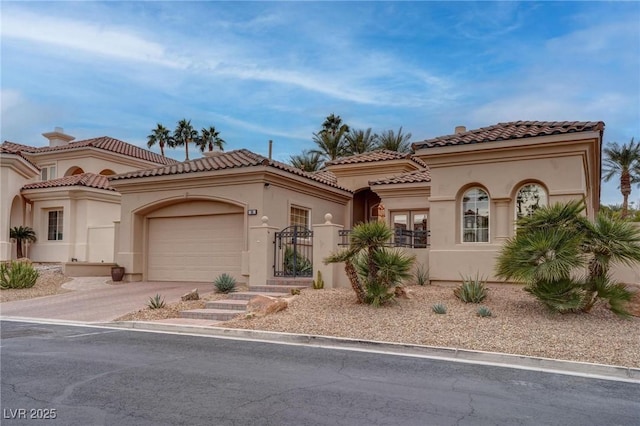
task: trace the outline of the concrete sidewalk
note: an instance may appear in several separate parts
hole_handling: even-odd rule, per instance
[[[182,295],[195,288],[199,289],[200,295],[214,290],[213,283],[175,282],[138,282],[113,284],[109,283],[110,277],[76,277],[70,282],[63,284],[63,287],[75,291],[45,297],[0,303],[0,316],[12,317],[35,318],[86,322],[90,323],[111,321],[125,314],[145,308],[150,297],[159,294],[164,297],[167,303],[178,302]]]

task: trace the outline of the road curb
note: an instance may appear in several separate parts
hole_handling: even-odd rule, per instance
[[[320,347],[391,354],[496,366],[548,372],[601,379],[640,383],[640,369],[625,367],[591,363],[560,360],[545,358],[452,348],[372,341],[326,336],[286,333],[192,325],[177,325],[140,321],[131,321],[127,322],[115,322],[99,324],[100,326],[145,331],[201,335],[216,337],[262,341],[271,343],[305,345]]]

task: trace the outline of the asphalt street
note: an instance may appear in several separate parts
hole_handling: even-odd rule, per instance
[[[640,418],[640,384],[403,356],[185,335],[166,334],[102,328],[1,321],[0,327],[2,425],[427,425],[637,425]]]

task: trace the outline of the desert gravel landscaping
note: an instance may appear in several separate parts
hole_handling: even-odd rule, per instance
[[[42,265],[34,264],[34,267],[39,271],[39,276],[34,287],[23,289],[7,289],[0,290],[0,302],[5,302],[28,299],[62,293],[70,291],[62,287],[62,284],[72,279],[62,274],[62,268],[58,265]]]
[[[453,294],[453,285],[407,286],[410,299],[398,299],[396,303],[380,308],[357,304],[352,289],[303,290],[300,295],[288,298],[290,306],[285,310],[269,316],[246,319],[241,315],[235,320],[219,323],[220,327],[332,336],[360,339],[488,351],[640,368],[640,317],[619,318],[602,305],[597,305],[590,314],[556,314],[551,312],[516,285],[490,284],[488,298],[481,304],[490,308],[494,315],[484,319],[475,314],[479,305],[462,303]],[[226,295],[201,291],[201,301],[167,303],[167,308],[152,310],[141,305],[140,310],[118,318],[119,321],[154,320],[178,317],[181,310],[203,308],[205,300],[224,299]],[[55,294],[66,290],[60,286],[69,279],[56,270],[44,271],[33,289],[0,291],[1,302]],[[441,315],[432,312],[431,306],[437,303],[446,305],[448,313]]]

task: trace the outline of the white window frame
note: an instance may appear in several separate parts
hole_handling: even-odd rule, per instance
[[[544,186],[536,182],[527,182],[519,186],[515,194],[514,201],[514,210],[515,221],[525,216],[519,216],[518,207],[518,198],[520,193],[525,187],[530,186],[536,186],[540,188],[545,197],[545,201],[544,204],[538,207],[547,207],[549,204],[549,197],[548,192]]]
[[[292,226],[297,225],[301,226],[301,223],[294,223],[292,219],[293,219],[294,213],[294,209],[306,212],[306,222],[304,225],[305,228],[310,229],[311,227],[311,209],[306,207],[301,206],[299,205],[291,204],[289,207],[289,226]]]
[[[57,177],[56,172],[56,165],[54,164],[48,164],[50,165],[45,165],[40,167],[41,171],[40,176],[41,181],[46,181],[54,179]]]
[[[491,226],[491,198],[488,191],[482,187],[474,186],[476,187],[471,187],[465,190],[460,199],[460,216],[461,214],[460,227],[461,230],[460,239],[461,244],[486,244],[491,242],[491,232],[490,234]],[[486,229],[487,241],[477,241],[479,230],[484,229],[484,227],[477,227],[477,223],[478,217],[482,217],[477,212],[478,209],[476,207],[476,214],[474,215],[476,226],[475,228],[469,228],[465,227],[467,217],[465,214],[465,203],[464,199],[469,192],[475,190],[479,190],[486,194],[487,198],[487,224]],[[465,232],[470,230],[473,230],[474,234],[474,241],[465,241]]]
[[[64,210],[60,208],[58,209],[53,209],[47,210],[47,241],[63,241],[64,237]],[[55,218],[55,226],[52,223],[52,214],[56,213]],[[54,238],[51,238],[53,230]],[[52,224],[55,228],[56,229],[52,229]]]

